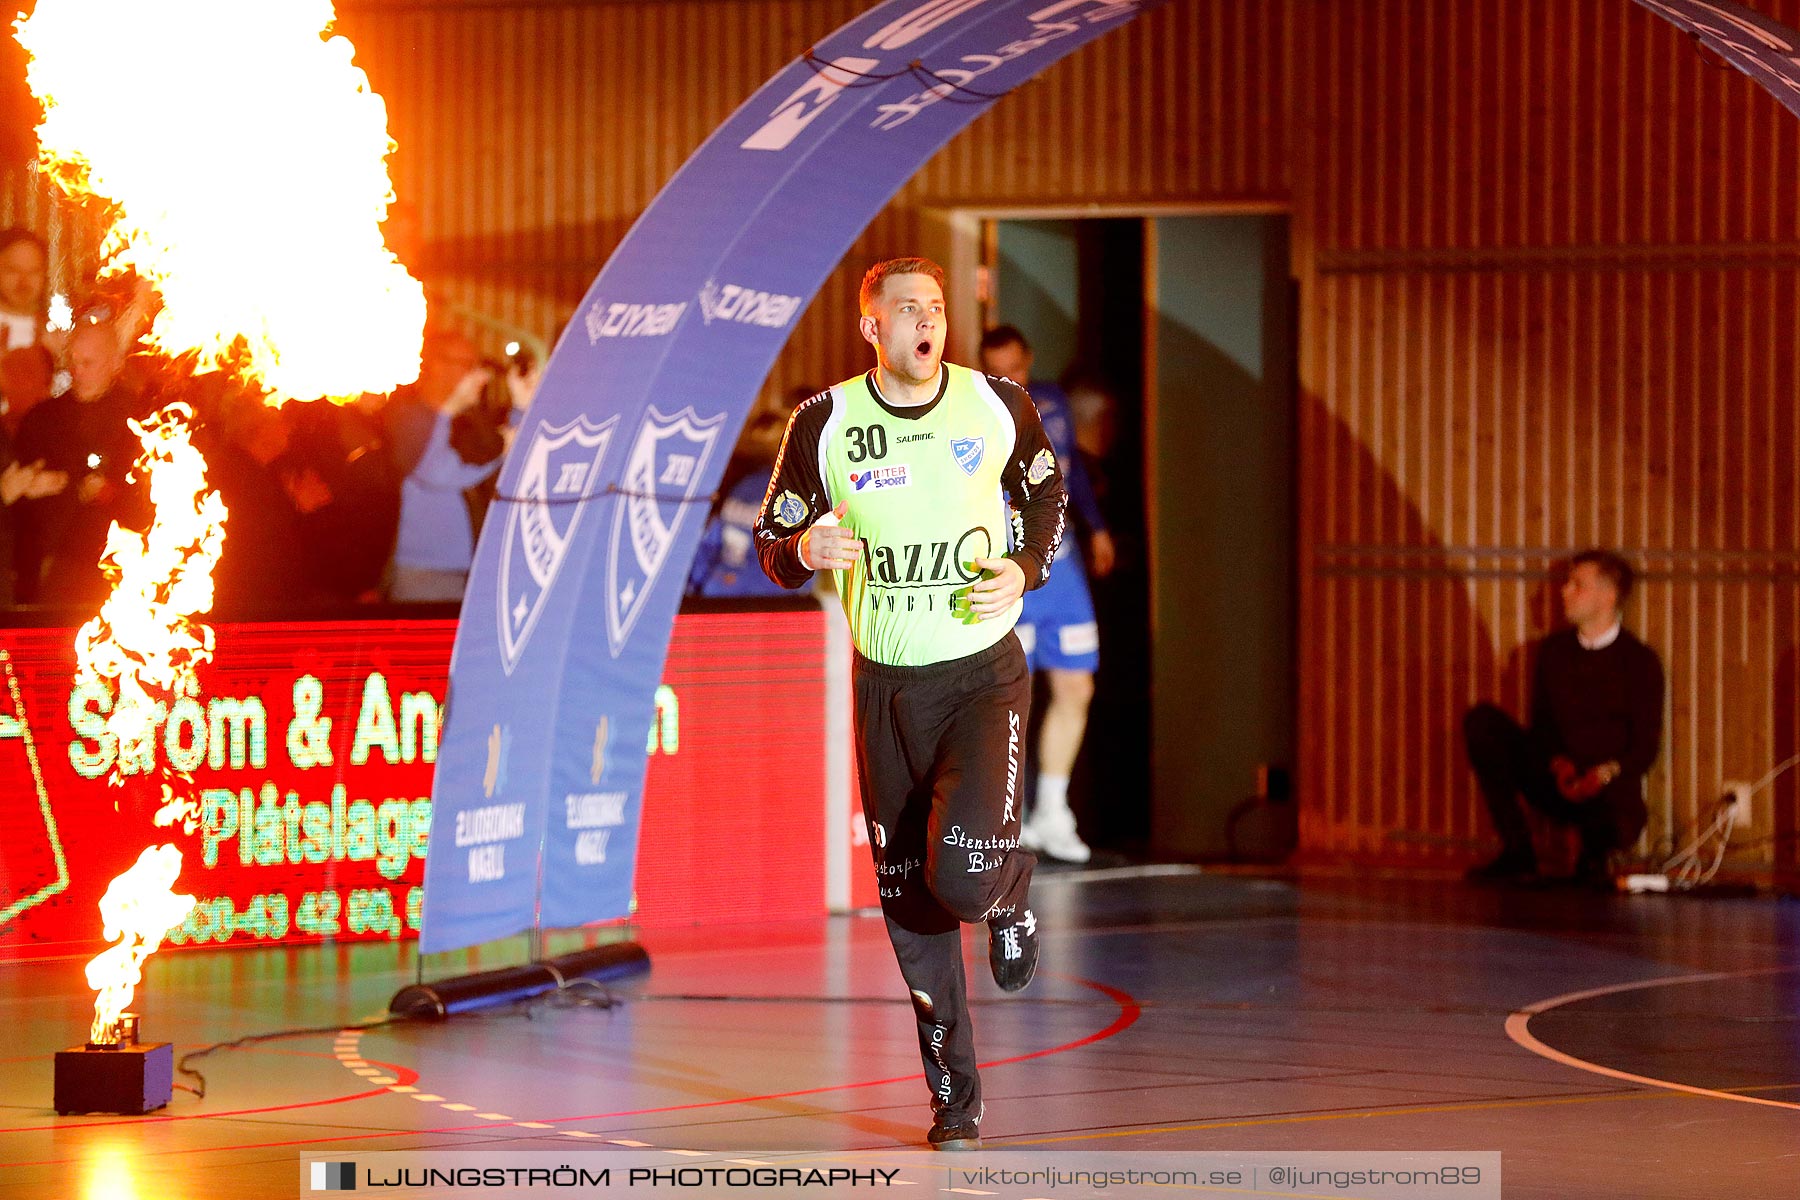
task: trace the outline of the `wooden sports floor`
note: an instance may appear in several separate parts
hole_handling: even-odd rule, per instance
[[[1333,878],[1265,879],[1168,869],[1043,873],[1032,904],[1045,930],[1042,969],[1026,993],[1002,995],[987,976],[984,945],[966,940],[988,1108],[982,1131],[989,1149],[1171,1151],[1500,1151],[1507,1198],[1780,1198],[1800,1195],[1800,904],[1469,889],[1457,883]],[[846,916],[805,922],[642,933],[652,969],[612,985],[613,1007],[572,1003],[595,988],[521,1008],[344,1031],[376,1016],[415,972],[410,944],[164,954],[152,960],[139,1002],[147,1040],[174,1040],[177,1051],[296,1026],[324,1032],[217,1051],[198,1061],[206,1095],[178,1089],[169,1108],[145,1117],[57,1117],[52,1110],[52,1053],[84,1040],[90,1000],[77,961],[0,965],[0,1196],[113,1199],[294,1196],[301,1158],[435,1146],[603,1154],[616,1145],[710,1153],[918,1148],[929,1119],[910,1011],[878,917]]]

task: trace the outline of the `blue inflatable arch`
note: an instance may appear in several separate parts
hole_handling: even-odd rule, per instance
[[[650,718],[677,607],[708,505],[742,423],[795,320],[862,230],[930,156],[996,100],[1059,60],[1165,0],[889,0],[835,31],[765,84],[697,150],[639,218],[601,272],[559,341],[500,479],[500,496],[480,539],[453,654],[447,720],[436,774],[421,951],[458,949],[537,927],[567,927],[626,915],[630,903]],[[1703,40],[1800,112],[1794,34],[1727,0],[1636,0]]]

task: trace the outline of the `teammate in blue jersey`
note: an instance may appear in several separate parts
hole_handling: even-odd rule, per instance
[[[1098,664],[1098,631],[1081,549],[1075,538],[1065,538],[1047,584],[1027,594],[1017,630],[1031,668],[1046,673],[1050,698],[1039,729],[1039,772],[1034,804],[1021,832],[1021,845],[1061,861],[1086,863],[1092,852],[1079,835],[1067,797],[1070,775],[1083,738]],[[1107,576],[1114,564],[1115,548],[1077,448],[1069,400],[1055,383],[1030,378],[1033,356],[1029,343],[1017,328],[1003,324],[986,332],[979,343],[982,370],[1026,386],[1063,472],[1072,510],[1088,532],[1088,569],[1095,578]]]

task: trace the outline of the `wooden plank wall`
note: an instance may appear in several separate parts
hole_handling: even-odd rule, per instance
[[[1800,613],[1794,401],[1800,381],[1788,350],[1797,324],[1800,121],[1658,18],[1629,3],[1388,2],[1312,6],[1319,20],[1303,76],[1317,136],[1295,205],[1312,239],[1303,273],[1302,642],[1304,844],[1314,856],[1425,863],[1457,863],[1482,844],[1486,829],[1458,742],[1459,712],[1478,697],[1523,707],[1523,648],[1558,612],[1543,573],[1555,558],[1590,543],[1625,548],[1645,570],[1629,619],[1662,652],[1670,678],[1666,751],[1650,783],[1651,843],[1664,848],[1706,814],[1727,779],[1752,779],[1797,748],[1794,662]],[[1760,796],[1737,853],[1744,863],[1794,863],[1795,800],[1792,786]],[[1759,0],[1761,10],[1793,23],[1797,5]]]
[[[1301,306],[1302,845],[1312,858],[1455,865],[1479,850],[1484,828],[1455,734],[1460,710],[1479,696],[1522,702],[1521,647],[1556,611],[1543,571],[1555,557],[1592,542],[1627,548],[1647,570],[1632,620],[1663,652],[1670,676],[1668,751],[1651,783],[1652,837],[1663,842],[1697,818],[1726,778],[1751,778],[1800,746],[1800,569],[1792,343],[1800,316],[1800,120],[1631,0],[1177,0],[1045,73],[949,144],[871,225],[803,318],[767,387],[818,384],[854,372],[865,354],[847,322],[861,265],[917,244],[929,210],[959,205],[1269,203],[1289,206]],[[550,338],[569,316],[600,263],[680,161],[771,72],[861,7],[855,0],[340,0],[341,26],[390,110],[396,184],[423,234],[417,265],[444,304]],[[1761,796],[1739,860],[1793,868],[1800,799],[1791,786]],[[1800,0],[1755,0],[1772,17],[1800,25]]]

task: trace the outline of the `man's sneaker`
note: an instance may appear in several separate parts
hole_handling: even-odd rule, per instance
[[[1025,909],[1019,919],[1006,924],[990,923],[990,967],[996,984],[1005,991],[1018,991],[1026,987],[1033,977],[1039,956],[1039,939],[1036,919],[1029,909]]]
[[[1021,848],[1034,852],[1041,852],[1044,848],[1043,841],[1032,820],[1028,819],[1021,823],[1019,842]]]
[[[1065,808],[1053,813],[1045,812],[1035,813],[1026,827],[1030,832],[1032,842],[1027,842],[1022,830],[1021,844],[1057,861],[1081,864],[1087,863],[1091,857],[1091,850],[1078,835],[1073,814]]]
[[[941,1151],[960,1151],[977,1150],[982,1149],[977,1119],[966,1116],[947,1121],[941,1114],[935,1121],[928,1134],[928,1143],[935,1149]]]

